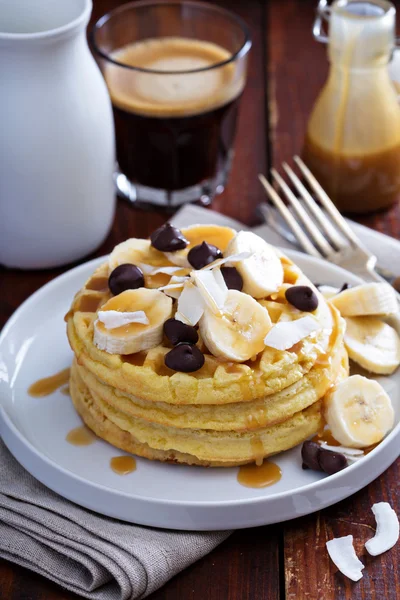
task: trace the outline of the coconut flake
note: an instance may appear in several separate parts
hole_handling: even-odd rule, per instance
[[[188,276],[179,276],[173,275],[170,280],[169,284],[173,284],[177,283],[184,284],[187,280],[188,282]]]
[[[318,441],[319,444],[325,449],[330,451],[342,453],[343,455],[351,457],[360,456],[360,457],[365,455],[364,454],[363,450],[352,448],[341,446],[332,446],[327,444],[322,441]]]
[[[137,266],[141,269],[144,275],[150,275],[154,269],[156,267],[142,263],[139,263]]]
[[[212,269],[220,267],[225,264],[229,263],[233,264],[239,262],[248,258],[254,254],[251,252],[242,252],[237,254],[222,258],[215,261],[207,265],[201,269],[203,271],[212,270]]]
[[[163,291],[167,295],[175,299],[178,299],[182,291],[184,285],[187,280],[188,282],[188,276],[177,276],[173,275],[170,280],[170,281],[167,285],[157,288],[159,291]]]
[[[156,267],[149,265],[141,264],[137,265],[140,267],[144,274],[149,275],[155,275],[159,273],[170,275],[178,271],[180,271],[184,268],[177,266],[166,266]]]
[[[372,511],[375,516],[377,527],[375,536],[366,542],[365,546],[370,555],[376,556],[392,548],[397,542],[399,538],[399,521],[396,513],[386,501],[373,504]]]
[[[192,271],[191,276],[197,287],[204,301],[211,310],[216,313],[220,313],[222,310],[227,298],[228,289],[221,273],[219,269],[215,270],[201,271]]]
[[[179,297],[178,302],[177,311],[174,318],[192,326],[196,325],[202,316],[204,311],[204,304],[202,296],[196,286],[191,282],[187,282],[184,286],[183,290]]]
[[[104,311],[98,311],[98,321],[102,322],[105,325],[106,329],[112,329],[133,323],[138,323],[146,325],[149,324],[149,320],[144,311],[141,310],[137,311],[128,312],[124,312],[113,310],[108,310]]]
[[[280,322],[274,325],[267,334],[264,340],[265,345],[280,350],[286,350],[320,328],[319,324],[312,316],[305,316],[294,321],[286,322]]]
[[[353,544],[353,535],[349,535],[338,538],[334,538],[326,543],[327,550],[331,559],[342,574],[354,581],[359,581],[362,577],[362,569],[364,569],[364,564],[357,558]]]
[[[226,300],[226,296],[228,292],[228,288],[225,280],[220,269],[218,268],[214,270],[213,271],[214,278],[216,282],[220,287],[225,295],[225,302]]]

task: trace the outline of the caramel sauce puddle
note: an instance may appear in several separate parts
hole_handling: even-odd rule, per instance
[[[70,375],[70,368],[67,368],[49,377],[41,379],[32,384],[28,389],[28,394],[34,397],[43,397],[51,394],[63,385],[68,384]]]
[[[238,482],[243,486],[255,488],[263,488],[275,484],[281,479],[282,473],[280,467],[276,464],[265,459],[259,467],[254,463],[241,466],[237,477]]]

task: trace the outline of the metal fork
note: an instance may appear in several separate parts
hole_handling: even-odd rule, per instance
[[[324,210],[319,206],[301,180],[285,161],[282,166],[291,183],[303,201],[302,203],[289,186],[275,169],[271,169],[271,174],[287,201],[292,210],[290,210],[274,188],[263,175],[259,175],[260,180],[266,192],[268,197],[279,212],[303,250],[314,257],[323,258],[355,273],[367,281],[388,282],[375,271],[377,258],[365,247],[340,213],[306,165],[299,157],[295,155],[294,160],[302,175],[321,204]],[[400,294],[397,294],[400,301]]]

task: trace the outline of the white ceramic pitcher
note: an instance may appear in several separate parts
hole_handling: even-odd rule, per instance
[[[91,0],[2,0],[0,6],[0,263],[9,267],[30,268],[48,268],[76,260],[96,249],[106,236],[111,226],[115,205],[113,181],[114,157],[114,134],[111,104],[103,78],[88,48],[85,32],[92,8]]]

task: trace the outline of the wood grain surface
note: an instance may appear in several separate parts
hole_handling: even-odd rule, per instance
[[[356,584],[344,579],[329,560],[325,548],[326,541],[335,536],[353,534],[359,555],[363,555],[363,544],[373,533],[374,519],[369,507],[376,501],[387,500],[400,514],[400,499],[399,486],[400,466],[398,461],[378,479],[354,496],[332,507],[315,514],[283,524],[237,532],[211,553],[175,577],[162,588],[150,596],[150,600],[333,600],[395,600],[400,598],[399,571],[400,545],[381,557],[361,556],[366,565],[364,578]],[[229,185],[223,194],[215,200],[213,208],[249,224],[256,222],[256,205],[264,199],[256,174],[273,165],[277,167],[301,150],[307,120],[314,100],[327,74],[326,48],[313,40],[311,30],[316,0],[221,0],[220,4],[240,14],[250,26],[254,42],[251,58],[247,88],[244,94],[236,143],[236,153]],[[0,600],[71,600],[78,597],[18,566],[3,561],[0,565]],[[69,267],[39,272],[1,270],[0,319],[1,325],[28,296],[45,283]],[[101,256],[126,237],[146,235],[167,219],[164,213],[138,211],[123,201],[119,201],[112,231],[102,246],[93,256]],[[400,205],[389,211],[360,219],[364,223],[378,230],[400,238]],[[112,7],[123,3],[118,0],[94,0],[92,22]]]

